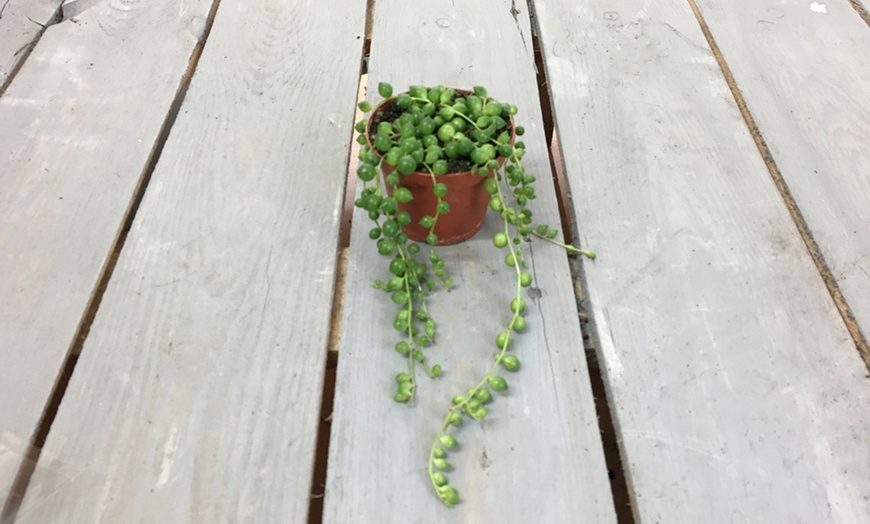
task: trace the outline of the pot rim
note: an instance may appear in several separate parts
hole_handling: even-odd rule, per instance
[[[365,133],[366,143],[372,152],[380,158],[384,157],[379,150],[374,148],[370,139],[370,133],[373,116],[388,102],[394,103],[399,95],[404,94],[409,94],[411,90],[408,90],[381,101],[372,109],[370,118],[366,121]],[[436,178],[446,177],[450,178],[459,175],[464,175],[473,174],[470,169],[465,171],[441,174],[442,175],[435,174]],[[516,127],[512,116],[509,117],[511,136],[510,143],[513,144],[516,140]],[[447,87],[447,89],[453,89],[457,94],[468,95],[474,95],[474,91],[460,88]],[[423,171],[416,171],[404,176],[409,177],[419,174],[424,176],[431,181],[431,176],[429,172]],[[500,168],[508,159],[500,155],[495,158],[499,161]],[[482,180],[487,177],[479,176]],[[395,165],[390,167],[395,170]]]

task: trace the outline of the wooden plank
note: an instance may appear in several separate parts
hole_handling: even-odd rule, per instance
[[[820,249],[829,272],[839,287],[865,337],[870,336],[870,207],[870,35],[867,25],[850,5],[844,2],[783,3],[772,0],[755,2],[747,9],[723,9],[721,2],[701,1],[697,4],[741,90],[750,111],[813,238]],[[870,350],[865,339],[861,348],[866,363],[870,368]],[[776,64],[776,75],[771,75],[770,64]]]
[[[342,17],[312,1],[291,3],[275,0],[223,0],[195,75],[136,218],[43,452],[50,459],[39,463],[17,522],[136,522],[144,517],[153,522],[305,522],[308,506],[326,350],[338,233],[366,7],[351,0],[332,5]],[[80,472],[81,480],[58,474],[62,467]]]
[[[445,367],[445,376],[433,381],[421,376],[416,406],[409,407],[393,402],[393,377],[405,364],[392,348],[396,341],[391,325],[395,311],[371,285],[372,280],[386,277],[384,261],[367,237],[366,216],[357,213],[352,233],[325,505],[325,522],[496,522],[611,522],[615,517],[566,257],[561,249],[540,242],[528,253],[541,297],[530,301],[529,327],[515,345],[524,368],[512,379],[510,393],[495,400],[484,424],[467,422],[456,435],[463,448],[452,456],[451,482],[464,500],[452,510],[442,505],[432,490],[426,470],[429,448],[454,395],[464,393],[490,364],[494,337],[509,320],[508,304],[513,292],[510,273],[490,241],[499,223],[496,217],[488,217],[481,232],[468,242],[440,250],[455,284],[450,292],[438,291],[429,304],[439,330],[429,358]],[[484,83],[495,97],[518,103],[529,154],[522,160],[528,172],[538,174],[535,217],[556,226],[559,218],[550,171],[534,72],[529,19],[525,7],[508,1],[472,2],[441,1],[411,4],[397,0],[379,0],[376,4],[368,85],[384,80],[399,88],[414,83],[463,87]]]
[[[207,15],[208,1],[187,1],[180,10],[176,1],[107,3],[80,16],[78,23],[66,22],[50,27],[0,101],[0,284],[0,429],[23,441],[30,441],[114,242],[198,38],[192,28]],[[0,494],[6,495],[14,471],[0,473]]]
[[[802,242],[754,144],[688,3],[682,1],[598,0],[588,2],[551,0],[535,2],[553,102],[582,241],[598,250],[598,260],[584,264],[600,362],[605,370],[635,513],[640,522],[865,522],[870,508],[870,445],[870,380],[831,299]]]
[[[0,0],[0,93],[7,84],[12,73],[18,65],[27,55],[32,43],[37,39],[44,29],[57,15],[62,0]]]
[[[103,0],[63,0],[62,13],[64,19],[70,19],[75,17],[80,13],[92,7]]]

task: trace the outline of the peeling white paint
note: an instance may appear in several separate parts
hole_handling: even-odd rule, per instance
[[[623,376],[623,366],[620,356],[616,350],[614,342],[610,334],[610,330],[608,320],[606,315],[600,315],[595,317],[599,328],[598,331],[602,351],[605,355],[605,361],[607,365],[608,376],[613,381],[617,381]]]
[[[193,16],[188,23],[188,27],[191,34],[196,38],[198,42],[202,42],[203,38],[204,38],[207,25],[207,21],[204,17],[200,16]]]
[[[157,488],[161,488],[167,483],[174,459],[175,453],[178,447],[179,442],[178,441],[179,431],[177,426],[173,426],[171,430],[164,448],[164,451],[160,466],[160,473],[155,486]]]
[[[589,82],[588,77],[581,71],[576,70],[572,62],[567,59],[559,57],[553,57],[548,60],[548,65],[555,76],[562,76],[570,78],[570,82],[575,88],[572,94],[574,98],[585,98],[589,96],[589,90],[588,86]]]
[[[817,2],[813,2],[810,4],[810,8],[813,12],[818,13],[828,13],[827,8],[825,4],[821,4]]]

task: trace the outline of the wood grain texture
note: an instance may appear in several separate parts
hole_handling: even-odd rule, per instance
[[[83,14],[77,23],[66,22],[50,27],[0,100],[0,290],[0,410],[0,428],[15,438],[30,441],[117,235],[166,114],[184,74],[198,37],[191,33],[191,24],[206,17],[209,3],[199,0],[180,3],[170,0],[113,2]],[[5,496],[7,483],[0,478],[0,488]]]
[[[307,513],[324,368],[338,232],[366,6],[347,0],[332,14],[311,2],[223,0],[191,85],[132,228],[52,430],[22,508],[20,522],[304,522]],[[63,468],[79,474],[75,479],[63,474]]]
[[[851,6],[844,2],[786,3],[764,0],[742,9],[726,7],[720,2],[698,1],[698,6],[743,95],[748,107],[793,198],[834,279],[842,292],[865,338],[870,337],[870,169],[870,29]],[[864,340],[863,347],[865,361],[870,368],[870,350]]]
[[[688,4],[682,1],[651,2],[634,0],[579,2],[550,0],[535,2],[551,93],[582,240],[600,255],[594,263],[584,263],[600,361],[605,371],[637,519],[644,522],[865,522],[870,514],[870,410],[870,379],[766,169]]]
[[[11,75],[22,59],[27,56],[27,52],[33,42],[42,33],[43,29],[56,15],[62,0],[0,0],[0,88],[6,85]]]
[[[385,260],[367,237],[366,217],[358,212],[352,233],[326,493],[325,522],[613,522],[615,517],[566,257],[561,249],[543,243],[533,244],[528,253],[540,298],[529,301],[529,330],[518,338],[515,351],[524,364],[519,374],[509,376],[511,390],[495,400],[484,424],[466,422],[456,434],[462,449],[452,454],[450,479],[464,500],[454,509],[444,507],[432,490],[426,471],[430,443],[443,419],[452,396],[465,392],[490,366],[496,334],[510,321],[509,301],[516,283],[490,240],[500,222],[495,216],[487,217],[482,231],[470,241],[440,250],[455,284],[449,291],[440,290],[430,299],[430,310],[438,325],[435,345],[429,351],[431,362],[443,364],[446,374],[435,381],[421,376],[417,404],[409,407],[393,402],[393,376],[407,364],[392,348],[398,339],[391,327],[395,307],[369,284],[387,275]],[[523,4],[514,19],[511,1],[406,3],[396,0],[380,0],[376,4],[368,85],[389,80],[397,90],[417,83],[465,87],[483,83],[496,98],[518,104],[528,153],[524,160],[527,172],[538,174],[538,197],[534,206],[537,219],[555,225],[559,222],[537,94],[528,14]]]
[[[86,10],[91,8],[105,0],[63,0],[62,11],[62,15],[64,19],[69,19],[75,17]]]

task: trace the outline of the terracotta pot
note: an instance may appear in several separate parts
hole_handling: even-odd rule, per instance
[[[448,191],[442,199],[450,204],[450,212],[439,216],[434,231],[438,238],[438,246],[457,244],[472,237],[480,230],[489,204],[490,196],[483,190],[483,183],[493,172],[488,169],[488,174],[484,176],[468,171],[436,175],[436,181],[447,185]],[[435,216],[438,199],[434,194],[432,176],[427,172],[414,172],[408,175],[400,175],[399,186],[409,189],[414,197],[412,201],[398,204],[399,211],[409,212],[412,221],[402,229],[411,241],[424,242],[430,230],[419,225],[419,220],[426,215]],[[375,153],[380,156],[379,152],[372,147],[369,136],[369,128],[379,112],[389,109],[394,101],[389,101],[376,108],[370,116],[366,131],[366,138]],[[395,171],[396,167],[383,162],[381,165],[384,178]],[[474,92],[456,89],[457,95],[470,95]],[[392,196],[393,187],[385,184],[389,195]],[[503,165],[506,159],[498,156],[499,167]],[[512,129],[511,144],[516,139]]]

